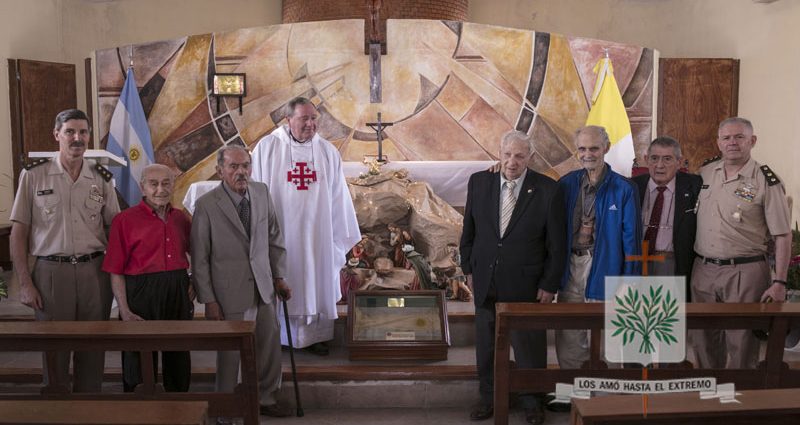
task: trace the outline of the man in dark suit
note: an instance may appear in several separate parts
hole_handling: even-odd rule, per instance
[[[649,173],[634,177],[633,180],[637,185],[642,203],[642,218],[645,231],[644,240],[648,241],[650,253],[665,256],[665,262],[649,262],[648,267],[651,275],[686,276],[687,292],[687,301],[690,294],[689,280],[695,255],[693,248],[695,239],[696,223],[695,207],[702,182],[701,176],[678,171],[682,162],[680,144],[674,139],[664,135],[652,141],[648,148],[646,160]]]
[[[554,180],[528,169],[527,165],[534,152],[533,144],[529,136],[520,132],[510,132],[502,138],[500,150],[501,173],[479,172],[472,175],[469,182],[461,243],[461,266],[474,290],[477,364],[480,386],[481,403],[471,412],[471,420],[489,419],[493,414],[493,382],[495,311],[495,302],[552,302],[561,280],[561,275],[565,267],[566,227],[562,193]],[[546,368],[546,335],[544,331],[516,331],[510,337],[518,366],[525,368]],[[541,398],[528,394],[520,397],[528,424],[541,424],[545,421]]]

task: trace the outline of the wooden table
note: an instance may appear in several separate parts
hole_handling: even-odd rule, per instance
[[[494,412],[495,424],[507,424],[508,418],[509,392],[527,391],[548,393],[554,391],[556,382],[572,384],[575,377],[601,377],[619,379],[641,379],[642,369],[610,369],[601,358],[601,332],[604,326],[604,303],[571,304],[500,303],[496,305]],[[687,329],[761,329],[770,331],[765,358],[757,369],[707,369],[673,368],[650,369],[648,373],[651,380],[715,376],[718,383],[734,382],[737,389],[759,389],[800,387],[800,370],[789,369],[783,361],[785,335],[790,327],[800,326],[800,304],[792,303],[709,303],[686,303]],[[511,369],[510,356],[510,334],[512,330],[544,330],[549,329],[590,329],[590,359],[582,369]]]
[[[0,393],[0,400],[28,400],[33,399],[70,400],[145,400],[208,401],[210,416],[244,417],[246,425],[257,425],[259,419],[258,391],[255,359],[254,336],[255,323],[247,321],[153,321],[131,322],[113,321],[53,322],[0,322],[0,351],[43,351],[50,357],[57,351],[140,351],[143,383],[139,385],[134,393],[70,393],[65,383],[55,382],[42,388],[41,394]],[[164,392],[163,387],[154,383],[152,351],[189,351],[194,350],[216,351],[221,350],[240,351],[242,381],[232,393],[193,392],[189,393]]]
[[[575,425],[600,425],[667,424],[696,425],[716,424],[733,425],[747,424],[794,425],[800,423],[800,389],[789,389],[745,390],[736,399],[742,403],[721,403],[716,399],[701,400],[698,393],[656,394],[649,396],[647,418],[643,418],[642,397],[637,395],[619,395],[603,397],[596,397],[586,400],[573,399],[571,415],[571,423]]]
[[[0,425],[19,425],[35,424],[40,425],[95,425],[99,424],[128,425],[206,425],[208,408],[208,403],[201,401],[89,401],[37,400],[0,400]]]

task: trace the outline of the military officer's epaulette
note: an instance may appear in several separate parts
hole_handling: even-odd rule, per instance
[[[761,165],[760,169],[766,178],[768,186],[772,186],[780,183],[780,181],[775,173],[766,165]]]
[[[108,182],[113,178],[113,174],[106,168],[103,166],[99,164],[95,164],[95,169],[101,176],[106,182]]]
[[[49,162],[50,158],[38,158],[24,164],[23,167],[25,170],[29,170],[36,167]]]
[[[721,159],[721,155],[717,155],[717,156],[704,160],[701,166],[702,167],[707,165],[713,162],[717,161]]]

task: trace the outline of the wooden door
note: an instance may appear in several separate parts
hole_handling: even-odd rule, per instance
[[[30,151],[56,151],[58,147],[52,133],[56,115],[63,110],[77,107],[76,76],[76,67],[72,64],[45,62],[20,59],[8,59],[11,115],[14,186],[16,191],[19,173]]]
[[[726,118],[737,115],[738,105],[739,59],[701,59],[661,58],[659,62],[659,98],[657,134],[673,136],[680,142],[684,158],[689,159],[689,170],[696,173],[703,161],[720,154],[716,144],[718,124]]]

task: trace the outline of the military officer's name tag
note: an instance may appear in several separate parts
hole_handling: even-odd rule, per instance
[[[37,191],[37,196],[41,196],[53,194],[55,190],[51,189],[44,189],[46,190],[41,190]]]

